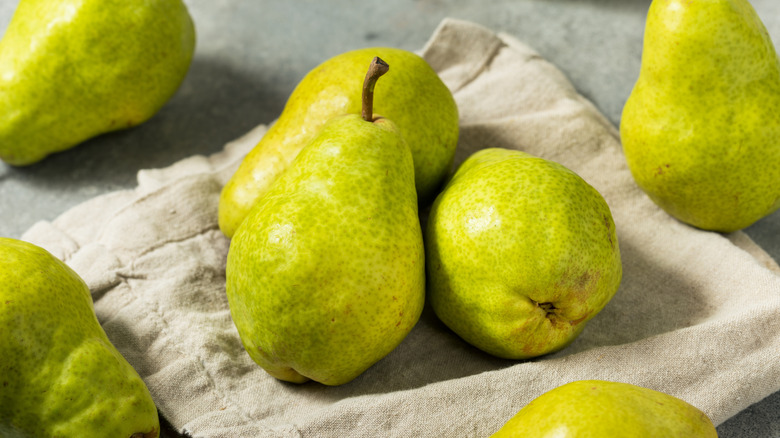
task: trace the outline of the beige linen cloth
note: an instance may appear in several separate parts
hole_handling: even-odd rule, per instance
[[[635,185],[625,163],[616,129],[585,99],[579,95],[560,71],[514,38],[462,21],[444,20],[421,53],[452,90],[460,109],[461,136],[456,162],[483,147],[515,148],[559,162],[575,171],[603,194],[614,214],[625,273],[619,292],[570,347],[556,354],[524,362],[496,359],[462,342],[427,309],[416,327],[398,348],[351,383],[338,387],[286,384],[270,377],[245,353],[231,320],[225,294],[225,261],[229,243],[216,226],[219,190],[266,129],[261,125],[212,157],[194,156],[164,169],[139,171],[137,189],[105,194],[70,210],[51,223],[39,222],[22,237],[46,248],[72,266],[91,287],[99,320],[116,346],[145,380],[159,409],[175,428],[197,437],[486,437],[493,432],[533,398],[561,384],[578,379],[602,379],[632,383],[675,395],[702,409],[717,424],[780,389],[780,277],[776,263],[741,232],[729,236],[697,230],[674,220],[652,203]]]

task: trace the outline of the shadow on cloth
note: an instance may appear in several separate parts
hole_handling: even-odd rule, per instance
[[[544,360],[572,355],[598,347],[625,344],[694,325],[710,316],[715,308],[707,302],[697,285],[688,283],[653,263],[638,249],[629,242],[621,242],[624,271],[622,284],[615,296],[601,312],[589,322],[582,335],[569,346],[560,352],[526,361],[519,361],[496,358],[468,344],[438,320],[428,304],[418,324],[404,341],[392,352],[352,382],[341,386],[331,388],[312,382],[300,386],[300,391],[309,396],[335,401],[348,397],[408,390],[439,382],[456,379]],[[663,282],[646,288],[650,281]],[[657,293],[647,293],[653,289]]]

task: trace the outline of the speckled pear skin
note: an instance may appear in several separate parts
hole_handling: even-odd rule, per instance
[[[357,114],[332,119],[274,183],[249,214],[232,239],[227,261],[227,294],[232,317],[244,346],[252,359],[273,376],[282,380],[301,383],[310,379],[328,385],[340,385],[352,380],[389,353],[403,340],[418,320],[423,307],[425,292],[424,251],[417,207],[412,156],[395,125],[386,118],[367,123]]]
[[[661,392],[630,384],[596,380],[581,380],[562,385],[539,396],[523,408],[491,437],[496,438],[592,438],[611,437],[636,438],[717,438],[717,432],[710,419],[701,410],[678,398]]]
[[[623,110],[620,131],[627,163],[637,183],[653,201],[675,218],[702,229],[729,232],[744,228],[780,208],[780,63],[769,35],[751,5],[746,0],[655,0],[651,4],[646,23],[643,55],[639,78]]]
[[[434,198],[451,167],[459,133],[457,106],[451,93],[426,61],[414,53],[394,48],[368,48],[343,53],[324,62],[306,75],[292,93],[280,117],[243,161],[221,193],[219,208],[219,225],[225,235],[231,237],[249,211],[270,185],[289,165],[300,151],[320,130],[329,119],[340,115],[361,113],[361,89],[353,85],[362,83],[367,66],[376,55],[394,67],[382,78],[375,91],[374,112],[390,119],[398,127],[413,155],[417,192],[420,203],[426,203]]]
[[[446,325],[467,342],[488,353],[502,358],[519,359],[535,357],[562,349],[579,335],[588,321],[601,311],[617,291],[621,280],[622,267],[615,228],[610,210],[600,194],[577,175],[559,164],[513,150],[490,148],[476,152],[463,162],[433,204],[426,227],[425,242],[429,301],[436,314]]]
[[[13,437],[156,438],[160,431],[156,407],[144,382],[110,342],[95,316],[89,289],[80,277],[66,265],[41,248],[29,243],[7,238],[0,238],[0,378],[0,436]]]
[[[52,153],[65,150],[97,135],[138,125],[153,116],[172,96],[184,78],[192,58],[195,42],[194,26],[186,8],[180,0],[64,0],[55,2],[44,0],[21,0],[0,44],[0,159],[12,165],[21,166],[35,163]]]

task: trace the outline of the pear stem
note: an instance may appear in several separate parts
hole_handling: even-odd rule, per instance
[[[363,84],[362,101],[362,118],[366,121],[373,122],[373,97],[375,85],[379,77],[386,73],[389,69],[389,65],[384,61],[378,57],[374,57],[369,67]]]

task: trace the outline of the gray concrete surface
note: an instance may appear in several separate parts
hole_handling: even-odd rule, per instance
[[[591,99],[614,124],[619,124],[621,110],[639,71],[643,28],[649,0],[470,0],[321,1],[311,0],[268,1],[211,0],[186,0],[199,32],[196,56],[185,82],[171,101],[148,123],[127,131],[107,134],[27,168],[12,168],[0,162],[0,236],[18,237],[38,220],[52,220],[72,206],[103,193],[135,186],[135,173],[142,168],[163,167],[193,154],[210,154],[259,123],[268,123],[278,116],[290,92],[305,73],[320,62],[336,54],[358,47],[382,45],[414,50],[423,45],[444,16],[463,18],[518,37],[560,68],[582,94]],[[780,391],[750,407],[717,428],[721,437],[780,437]],[[780,261],[780,211],[745,230],[776,259]],[[753,0],[753,4],[765,23],[776,45],[780,48],[780,3],[775,0]],[[4,33],[18,0],[0,0],[0,34]]]

